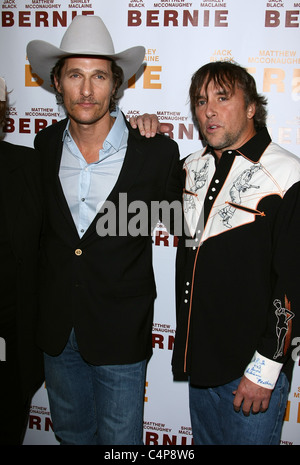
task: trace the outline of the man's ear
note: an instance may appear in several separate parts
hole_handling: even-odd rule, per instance
[[[250,120],[251,119],[254,117],[256,111],[256,107],[254,103],[252,103],[248,105],[247,112],[247,116]]]
[[[61,89],[60,84],[56,76],[54,74],[53,78],[55,87],[58,92],[61,93]]]

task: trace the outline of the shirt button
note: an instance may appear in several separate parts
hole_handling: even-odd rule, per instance
[[[186,299],[185,298],[184,303],[188,303],[188,300]]]
[[[80,249],[76,249],[75,251],[75,255],[80,256],[82,254],[82,250]]]
[[[219,182],[218,178],[217,180],[216,178],[215,183],[218,184]]]
[[[189,286],[191,284],[188,282],[186,282],[186,285]]]
[[[209,200],[213,200],[213,196],[209,196]]]

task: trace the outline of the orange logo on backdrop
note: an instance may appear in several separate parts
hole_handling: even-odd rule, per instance
[[[43,81],[37,74],[33,73],[30,65],[26,64],[25,67],[25,87],[34,87],[41,86],[43,83]]]

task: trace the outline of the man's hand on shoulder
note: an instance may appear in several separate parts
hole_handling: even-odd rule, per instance
[[[129,121],[131,125],[134,129],[138,128],[141,135],[147,138],[155,137],[157,133],[163,134],[168,132],[169,129],[167,125],[160,124],[159,119],[158,121],[157,115],[145,113],[145,114],[138,116],[134,116],[130,117]]]

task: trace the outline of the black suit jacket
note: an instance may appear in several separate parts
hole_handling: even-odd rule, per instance
[[[14,336],[16,343],[15,351],[19,368],[19,380],[15,380],[16,383],[21,383],[19,387],[25,400],[43,383],[43,355],[35,342],[38,301],[38,261],[40,237],[42,225],[42,204],[40,182],[40,169],[38,155],[33,149],[0,141],[0,192],[2,209],[1,214],[6,228],[7,238],[1,243],[1,247],[8,247],[11,252],[1,250],[2,264],[1,262],[2,278],[5,268],[11,270],[10,278],[15,275],[14,283],[8,282],[6,277],[1,283],[1,295],[3,304],[3,294],[7,295],[7,289],[11,289],[14,294],[11,298],[12,305],[8,315],[1,306],[0,311],[0,336],[3,337],[1,330],[5,326],[8,330],[8,337]],[[6,362],[1,363],[1,368],[10,367],[13,361],[9,359],[9,352],[8,350]],[[9,259],[9,263],[2,262]],[[12,323],[8,326],[8,321]]]
[[[129,235],[121,235],[101,237],[97,234],[96,227],[101,214],[97,215],[83,237],[79,238],[60,183],[58,175],[62,151],[62,137],[66,124],[64,120],[40,132],[35,138],[35,146],[41,153],[43,169],[43,182],[46,207],[46,216],[42,247],[41,290],[41,308],[38,335],[39,345],[47,354],[56,355],[62,351],[68,339],[72,326],[75,330],[80,351],[85,360],[95,365],[133,363],[149,357],[152,353],[151,340],[154,301],[156,292],[152,261],[152,235],[133,237]],[[158,135],[154,138],[148,139],[142,137],[128,125],[129,131],[128,146],[124,162],[118,179],[107,200],[116,206],[117,228],[119,215],[119,193],[126,193],[128,204],[137,200],[145,202],[150,209],[150,201],[160,201],[166,198],[166,187],[170,172],[179,159],[177,144],[166,137]]]

